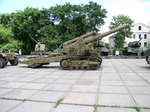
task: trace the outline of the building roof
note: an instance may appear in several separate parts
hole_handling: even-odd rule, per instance
[[[150,29],[150,26],[146,25],[143,23],[137,23],[133,25],[135,25],[141,24],[141,25]]]

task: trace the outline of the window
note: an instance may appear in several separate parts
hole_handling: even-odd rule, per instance
[[[147,42],[144,42],[144,47],[147,47]]]
[[[141,34],[139,34],[139,39],[141,39]]]
[[[134,33],[133,36],[134,40],[136,36]]]
[[[147,39],[147,34],[144,34],[144,39]]]
[[[137,28],[140,30],[143,28],[140,26]]]

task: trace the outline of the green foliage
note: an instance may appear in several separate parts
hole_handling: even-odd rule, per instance
[[[13,18],[15,18],[16,19],[12,19],[11,24],[12,30],[14,34],[14,38],[22,42],[22,49],[24,53],[29,53],[33,50],[36,43],[30,38],[33,38],[38,41],[40,41],[46,45],[47,50],[53,50],[57,48],[60,44],[68,40],[72,39],[85,33],[91,31],[98,31],[98,27],[99,27],[104,24],[104,20],[103,20],[106,16],[106,10],[102,8],[99,4],[92,2],[87,3],[89,4],[83,5],[72,5],[68,3],[67,3],[63,5],[57,5],[48,9],[41,9],[41,10],[34,8],[27,8],[23,11],[19,11],[13,14]]]
[[[0,24],[0,50],[7,50],[8,51],[9,50],[14,51],[18,51],[20,49],[21,43],[13,39],[13,34],[10,27],[7,28]]]
[[[43,16],[43,15],[38,9],[32,8],[27,8],[23,11],[18,11],[18,12],[14,14],[15,18],[12,22],[12,25],[11,25],[13,33],[14,33],[14,38],[17,40],[21,41],[23,43],[22,47],[22,51],[25,53],[30,53],[34,48],[35,42],[30,38],[35,38],[33,39],[38,40],[40,36],[40,28],[46,24],[47,22],[48,21],[44,21],[44,19],[43,20],[44,22],[44,24],[41,20],[41,18],[45,18]]]
[[[52,50],[56,49],[59,45],[68,40],[72,39],[85,33],[91,31],[98,31],[98,27],[99,27],[104,24],[104,19],[106,16],[106,10],[102,8],[99,4],[92,2],[87,3],[89,4],[81,5],[72,5],[68,3],[67,3],[63,5],[58,5],[51,7],[48,9],[42,9],[40,10],[36,8],[27,8],[22,11],[17,11],[16,13],[6,14],[1,14],[0,17],[0,24],[4,24],[2,25],[7,28],[11,27],[12,31],[13,36],[10,37],[14,38],[18,42],[14,41],[12,42],[16,47],[12,47],[16,49],[18,45],[15,43],[19,42],[21,43],[20,45],[22,50],[24,54],[27,54],[34,50],[34,49],[36,42],[32,40],[40,41],[42,43],[46,44],[46,49],[48,50]],[[1,36],[3,38],[0,38],[0,43],[1,41],[4,43],[8,43],[4,48],[10,48],[13,46],[9,42],[9,39],[6,38],[11,36]],[[8,35],[6,31],[3,35],[7,34]]]
[[[3,26],[8,27],[9,27],[11,23],[14,18],[12,17],[14,17],[13,14],[14,13],[10,14],[1,14],[0,17],[0,24],[3,24]]]
[[[125,41],[125,37],[130,37],[132,35],[131,28],[131,27],[127,30],[123,30],[115,34],[115,47],[118,48],[123,48],[124,46]],[[114,16],[112,20],[112,22],[111,22],[109,27],[111,28],[109,29],[112,29],[121,25],[127,24],[132,25],[133,21],[133,20],[130,19],[130,17],[123,15],[117,15],[119,16]]]
[[[5,51],[9,51],[9,50],[14,52],[18,52],[21,47],[22,44],[20,44],[22,43],[15,40],[13,40],[13,42],[12,40],[10,44],[10,42],[5,44],[6,45],[0,46],[0,49]]]
[[[104,45],[108,50],[110,48],[109,45],[110,47],[109,43],[104,43]]]

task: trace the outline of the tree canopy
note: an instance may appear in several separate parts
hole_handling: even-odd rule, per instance
[[[124,47],[125,39],[126,37],[130,37],[132,35],[131,28],[131,27],[127,30],[123,30],[115,34],[115,48],[122,49]],[[127,24],[132,26],[133,21],[129,16],[123,15],[117,15],[119,16],[114,16],[110,24],[109,28],[112,29],[121,25],[123,25]]]
[[[21,43],[22,42],[18,42],[18,41],[13,39],[13,35],[14,36],[12,32],[10,27],[7,28],[5,27],[1,24],[0,25],[0,50],[8,50],[6,51],[10,50],[15,51],[20,49]]]
[[[0,23],[4,25],[4,27],[11,27],[11,30],[13,34],[13,38],[18,41],[22,42],[21,48],[24,54],[25,53],[29,53],[33,50],[36,43],[36,42],[32,40],[34,39],[45,44],[46,44],[47,51],[48,50],[53,50],[57,48],[62,42],[69,40],[86,33],[86,32],[93,31],[98,31],[98,30],[104,23],[104,19],[106,16],[107,11],[100,5],[94,2],[89,2],[88,4],[82,5],[84,4],[78,5],[73,5],[69,3],[67,3],[63,5],[58,5],[51,7],[48,9],[40,9],[40,10],[36,8],[27,8],[22,11],[18,11],[14,13],[8,14],[4,14],[0,15]]]

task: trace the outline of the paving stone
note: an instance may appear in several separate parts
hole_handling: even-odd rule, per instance
[[[6,81],[1,81],[0,79],[0,87],[3,85],[9,83]]]
[[[80,86],[76,85],[72,87],[72,91],[77,92],[95,92],[96,94],[98,87],[99,86]]]
[[[62,104],[60,105],[56,108],[54,112],[93,112],[94,110],[94,108],[89,106],[85,106],[73,105],[66,105]]]
[[[63,103],[77,104],[88,104],[93,105],[97,102],[95,101],[96,99],[96,94],[89,94],[83,93],[85,94],[81,93],[70,93],[64,98]]]
[[[56,80],[55,79],[43,78],[39,78],[37,79],[32,81],[32,82],[41,83],[52,83]]]
[[[106,81],[120,81],[121,80],[119,76],[115,75],[116,76],[112,75],[102,75],[102,76],[101,80]],[[104,72],[103,74],[105,74]]]
[[[20,77],[16,79],[16,81],[23,82],[31,82],[37,78],[25,77]]]
[[[73,84],[78,80],[74,80],[62,79],[58,79],[54,82],[60,84]]]
[[[123,84],[123,82],[121,81],[103,81],[102,79],[101,84],[101,85],[114,86],[122,86]]]
[[[34,90],[26,90],[20,89],[16,89],[12,91],[4,95],[3,94],[3,98],[9,98],[12,99],[10,98],[15,99],[27,99],[32,95],[38,91]]]
[[[150,109],[141,109],[140,112],[150,112]]]
[[[19,88],[23,85],[27,83],[14,82],[9,82],[9,83],[1,86],[1,87],[12,88]]]
[[[61,78],[64,79],[71,79],[74,80],[72,79],[76,80],[80,78],[81,76],[80,72],[79,74],[75,73],[74,74],[70,73],[72,74],[67,74],[62,76]]]
[[[137,104],[142,107],[150,107],[150,96],[148,95],[133,95],[134,98]]]
[[[128,88],[132,94],[150,94],[150,87],[128,87]]]
[[[100,94],[99,97],[99,103],[98,104],[102,105],[106,105],[121,106],[135,106],[135,105],[133,101],[129,96],[129,95],[114,94]]]
[[[24,84],[21,88],[26,89],[40,89],[44,88],[47,84],[39,83],[41,84],[37,83],[28,83]]]
[[[118,108],[106,107],[98,107],[96,112],[138,112],[134,109],[122,108]]]
[[[0,81],[1,80],[3,81],[7,81],[10,82],[8,81],[13,81],[17,78],[15,77],[11,77],[7,76],[9,77],[1,77]]]
[[[20,64],[17,66],[10,66],[0,70],[0,95],[1,99],[4,96],[10,99],[16,98],[23,99],[25,98],[28,99],[30,98],[36,102],[41,101],[47,101],[51,100],[52,102],[56,100],[65,96],[64,101],[69,104],[90,105],[97,103],[97,100],[99,104],[115,105],[128,106],[135,106],[133,101],[127,92],[124,87],[125,87],[124,82],[134,97],[134,99],[139,106],[146,106],[150,107],[149,104],[150,99],[149,96],[150,92],[149,90],[150,84],[145,81],[146,80],[150,82],[150,71],[146,68],[150,66],[146,64],[145,59],[104,59],[104,60],[100,69],[92,71],[74,70],[72,71],[68,70],[64,70],[54,67],[59,65],[59,63],[54,63],[43,68],[35,69],[24,67]],[[99,98],[97,99],[97,87],[100,86],[100,94]],[[29,90],[38,90],[34,94],[30,94],[33,93]],[[136,97],[135,95],[141,95]],[[17,87],[17,91],[15,90]],[[47,91],[40,91],[45,90]],[[120,78],[121,75],[121,80]],[[29,107],[24,107],[27,108]],[[68,108],[70,107],[65,107]]]
[[[36,93],[31,97],[29,99],[33,100],[42,101],[55,102],[59,101],[58,100],[63,98],[64,96],[64,92],[54,92],[44,91],[40,91]]]
[[[136,75],[121,75],[122,79],[126,81],[141,81],[144,80],[140,77]]]
[[[43,77],[46,78],[53,79],[57,79],[61,76],[57,75],[47,75]]]
[[[13,90],[13,89],[4,88],[0,88],[0,97],[1,97],[7,93]]]
[[[85,80],[83,79],[88,80],[99,80],[100,75],[99,77],[99,75],[90,74],[88,75],[83,75],[81,78],[81,80]]]
[[[11,111],[9,112],[49,112],[53,109],[53,105],[49,103],[34,102],[31,102],[27,101],[25,102]]]
[[[49,90],[58,91],[69,91],[71,87],[70,83],[69,85],[65,84],[49,84],[42,90],[47,90],[51,91]]]
[[[100,81],[96,80],[79,80],[76,82],[76,86],[77,85],[87,86],[98,85],[98,82]]]
[[[128,92],[124,86],[100,86],[100,92],[109,93],[128,93]]]
[[[143,81],[124,81],[127,86],[150,86],[147,82]]]
[[[21,103],[20,101],[8,100],[4,100],[0,99],[0,112],[9,112],[7,111],[11,110]]]

